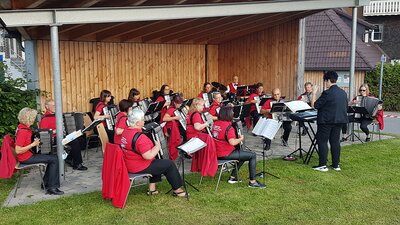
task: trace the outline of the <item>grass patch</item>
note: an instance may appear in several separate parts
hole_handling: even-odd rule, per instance
[[[282,178],[267,177],[268,188],[263,190],[247,188],[247,182],[231,185],[225,182],[221,182],[218,192],[214,193],[216,180],[209,178],[204,179],[202,186],[196,185],[202,192],[196,192],[190,188],[191,197],[190,201],[171,197],[163,194],[149,197],[144,194],[147,187],[132,189],[125,209],[116,209],[112,207],[111,203],[102,199],[100,192],[66,197],[57,200],[42,202],[32,205],[0,209],[0,224],[400,224],[400,188],[399,175],[400,161],[398,160],[400,139],[392,139],[365,144],[343,147],[342,154],[341,173],[331,170],[326,173],[311,170],[311,165],[317,164],[317,157],[313,156],[310,165],[303,165],[300,161],[290,162],[279,160],[273,160],[267,161],[268,171]],[[0,202],[4,200],[15,183],[15,179],[0,180]],[[186,177],[194,184],[198,184],[199,174],[191,174]],[[168,183],[164,181],[157,188],[163,192],[169,189]],[[247,177],[246,164],[241,171],[242,179]],[[258,162],[258,169],[262,168],[262,162]],[[224,181],[228,178],[228,174],[223,174]]]

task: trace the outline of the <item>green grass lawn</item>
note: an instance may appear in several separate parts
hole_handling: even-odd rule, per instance
[[[191,197],[189,201],[162,194],[150,197],[145,195],[146,186],[131,190],[126,209],[115,209],[111,203],[102,199],[100,192],[61,198],[57,200],[42,202],[33,205],[10,208],[0,208],[0,224],[400,224],[400,162],[399,158],[400,148],[400,138],[359,145],[350,146],[342,148],[342,172],[331,171],[325,173],[314,171],[310,167],[316,164],[318,157],[314,156],[309,166],[304,165],[299,161],[291,162],[280,160],[273,160],[267,161],[268,171],[282,178],[267,177],[267,189],[260,190],[247,188],[247,182],[232,185],[225,182],[228,176],[224,176],[218,192],[214,192],[216,181],[210,178],[205,179],[202,185],[196,185],[202,192],[196,192],[190,188]],[[14,185],[15,179],[0,180],[0,202],[4,200]],[[192,174],[187,177],[190,182],[197,184],[199,180],[199,174]],[[169,189],[166,180],[157,188],[163,192]],[[242,178],[247,178],[247,163],[241,171]],[[262,169],[260,161],[257,168]]]

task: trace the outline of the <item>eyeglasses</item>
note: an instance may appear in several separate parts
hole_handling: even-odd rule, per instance
[[[363,89],[358,90],[361,92],[365,92],[367,90]]]

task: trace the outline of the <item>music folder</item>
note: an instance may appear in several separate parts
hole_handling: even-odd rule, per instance
[[[237,89],[237,96],[246,96],[247,94],[247,92],[248,86],[238,86]]]
[[[83,135],[84,132],[94,129],[95,127],[103,121],[106,119],[96,119],[88,126],[81,130],[78,130],[73,132],[69,134],[62,140],[62,144],[65,145],[74,140]]]
[[[253,130],[252,133],[258,136],[261,136],[267,138],[271,140],[274,138],[280,127],[282,123],[282,122],[275,120],[271,119],[267,119],[263,117],[264,118],[259,119],[259,120]]]
[[[200,139],[195,137],[193,138],[190,139],[190,140],[183,144],[177,147],[179,149],[187,153],[188,154],[192,154],[207,146],[207,144]]]

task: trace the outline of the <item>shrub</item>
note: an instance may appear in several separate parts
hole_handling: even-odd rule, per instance
[[[39,90],[22,90],[21,88],[25,87],[28,81],[25,79],[20,78],[14,79],[10,77],[6,72],[5,74],[4,79],[0,79],[0,145],[5,134],[9,133],[14,134],[18,123],[17,117],[20,110],[25,107],[28,107],[36,109],[37,108],[36,97],[40,93]],[[7,69],[6,65],[0,61],[0,70],[4,73]]]
[[[400,111],[400,90],[399,92],[400,84],[400,63],[395,63],[393,64],[384,64],[383,71],[382,94],[382,99],[384,102],[383,106],[385,111]],[[366,76],[365,81],[369,85],[371,94],[377,97],[379,96],[379,83],[381,66],[379,64],[374,71],[367,72]]]

